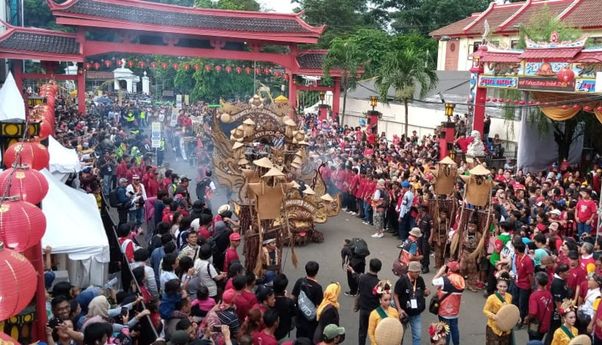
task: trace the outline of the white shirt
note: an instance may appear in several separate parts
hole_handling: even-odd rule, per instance
[[[141,195],[139,196],[134,196],[133,202],[133,206],[129,209],[131,210],[135,210],[139,208],[137,202],[141,197],[143,201],[144,200],[148,199],[147,198],[146,192],[143,184],[141,183],[139,184]],[[126,194],[129,196],[135,195],[135,190],[132,184],[129,184],[126,188]]]
[[[594,312],[593,305],[596,299],[601,296],[601,293],[599,288],[595,288],[597,289],[588,289],[584,302],[579,308],[579,310],[583,311],[585,314],[591,316],[589,317],[594,317]]]

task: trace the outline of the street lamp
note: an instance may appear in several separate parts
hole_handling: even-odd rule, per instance
[[[320,91],[319,95],[320,103],[323,104],[324,104],[325,97],[325,93],[324,91]]]
[[[445,116],[447,116],[448,120],[448,122],[451,122],[451,116],[452,118],[454,114],[455,104],[451,103],[445,103]]]
[[[371,96],[370,99],[370,105],[372,108],[372,110],[373,112],[378,103],[378,97],[376,96]]]

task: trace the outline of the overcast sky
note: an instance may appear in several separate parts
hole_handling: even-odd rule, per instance
[[[274,11],[274,12],[285,13],[290,13],[294,12],[292,11],[296,6],[292,4],[290,0],[258,0],[262,7],[262,9],[270,9]]]

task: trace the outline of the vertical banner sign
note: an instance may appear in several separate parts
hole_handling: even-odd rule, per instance
[[[182,109],[182,106],[183,98],[181,94],[177,94],[179,95],[176,95],[176,106],[178,109]]]
[[[161,137],[161,123],[156,121],[152,122],[151,129],[151,148],[155,148],[156,149],[160,147]]]
[[[190,97],[189,99],[189,95],[184,95],[184,104],[188,106],[190,104],[189,101]]]

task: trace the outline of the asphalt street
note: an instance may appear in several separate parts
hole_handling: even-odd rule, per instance
[[[376,239],[370,237],[374,232],[371,226],[363,224],[360,219],[342,211],[337,217],[330,218],[327,223],[318,225],[318,230],[323,231],[325,239],[323,243],[309,243],[302,247],[295,247],[296,254],[299,262],[298,267],[293,267],[289,248],[284,247],[282,257],[284,264],[284,272],[289,280],[289,292],[297,278],[304,276],[304,264],[311,259],[320,263],[320,269],[317,280],[325,287],[330,282],[341,282],[343,292],[348,290],[345,273],[341,266],[340,250],[343,245],[345,239],[356,237],[364,238],[368,244],[371,255],[367,257],[367,261],[374,257],[379,258],[383,263],[383,269],[379,275],[380,279],[388,279],[395,285],[396,278],[391,271],[392,263],[399,253],[397,246],[401,243],[390,234],[385,234],[384,238]],[[461,341],[462,345],[485,345],[485,334],[486,320],[482,310],[485,300],[481,292],[475,293],[466,290],[463,295],[459,322]],[[358,322],[358,314],[353,312],[353,297],[340,294],[340,323],[346,330],[346,337],[345,344],[357,344]],[[190,191],[195,198],[194,188],[198,170],[182,160],[175,161],[172,152],[166,152],[166,158],[173,170],[183,176],[191,177]],[[429,344],[428,327],[437,318],[426,310],[422,315],[422,344]],[[226,202],[225,195],[219,186],[212,203],[214,213],[221,204]],[[515,331],[515,340],[517,345],[527,344],[527,336],[526,329]],[[435,291],[430,282],[436,270],[433,266],[434,258],[431,258],[431,266],[429,274],[424,275],[425,282],[433,294]],[[411,335],[409,329],[404,338],[403,344],[411,344]]]

